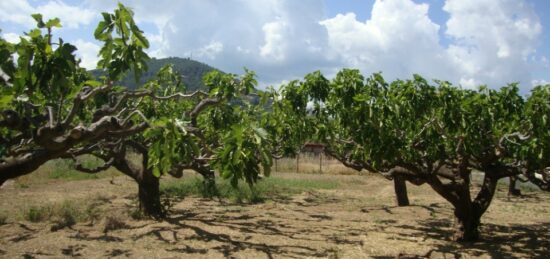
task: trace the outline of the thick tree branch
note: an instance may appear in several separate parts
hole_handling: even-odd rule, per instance
[[[32,172],[49,160],[63,156],[68,151],[75,146],[81,143],[97,142],[110,137],[124,135],[129,135],[141,131],[147,127],[146,122],[129,128],[122,128],[117,118],[110,116],[106,116],[86,127],[80,125],[73,128],[70,132],[58,137],[56,132],[47,127],[39,129],[35,140],[41,147],[20,155],[7,157],[0,163],[0,183],[12,178],[18,177]]]
[[[73,101],[73,105],[67,116],[64,120],[61,125],[65,128],[69,126],[69,125],[73,120],[75,116],[81,108],[84,102],[85,101],[93,97],[99,93],[111,91],[112,87],[112,82],[109,82],[107,85],[96,88],[92,88],[88,86],[83,87],[81,91],[77,94]]]
[[[210,106],[218,104],[222,101],[220,98],[207,98],[200,101],[189,114],[191,118],[191,125],[195,127],[197,126],[197,118],[200,113],[205,109]]]
[[[183,99],[187,99],[192,98],[199,96],[209,96],[206,92],[198,90],[190,94],[176,93],[171,95],[165,96],[161,96],[155,95],[154,91],[148,90],[141,90],[137,91],[126,91],[122,93],[119,97],[117,102],[114,106],[103,109],[101,115],[108,115],[112,114],[116,111],[120,110],[123,105],[127,99],[134,98],[149,97],[158,100]]]
[[[94,168],[87,168],[83,166],[80,162],[77,162],[75,165],[75,169],[79,171],[84,173],[93,174],[101,172],[106,170],[112,166],[115,160],[114,158],[111,158],[102,165]]]
[[[347,167],[351,168],[357,171],[360,171],[367,168],[364,167],[364,163],[360,163],[356,161],[352,161],[349,156],[339,154],[331,149],[329,148],[325,148],[325,153],[335,158]],[[372,172],[376,172],[378,170],[374,170],[366,169]]]

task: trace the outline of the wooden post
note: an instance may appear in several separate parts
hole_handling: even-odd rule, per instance
[[[408,206],[410,205],[407,192],[406,181],[405,179],[399,176],[394,176],[394,186],[396,197],[398,207],[399,206]]]
[[[320,153],[319,154],[319,172],[322,173],[322,155],[324,154]]]
[[[296,159],[296,173],[299,173],[299,158],[300,154],[298,153],[297,152]]]

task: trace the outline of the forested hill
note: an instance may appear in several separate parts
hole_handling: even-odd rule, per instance
[[[145,82],[154,77],[161,67],[168,64],[173,64],[176,71],[183,75],[183,82],[187,88],[187,91],[191,91],[205,87],[202,81],[204,75],[209,72],[216,69],[203,63],[187,58],[170,57],[159,59],[153,58],[148,61],[148,71],[144,73],[140,80],[139,84],[136,84],[132,71],[128,73],[120,83],[125,86],[131,89],[135,89],[137,85],[142,85]],[[97,70],[92,70],[91,73],[95,76],[100,76],[101,71]]]

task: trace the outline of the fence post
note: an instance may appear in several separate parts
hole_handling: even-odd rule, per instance
[[[319,172],[322,173],[322,155],[324,154],[320,153],[319,154]]]
[[[296,156],[296,173],[299,173],[299,161],[300,153],[298,152]]]

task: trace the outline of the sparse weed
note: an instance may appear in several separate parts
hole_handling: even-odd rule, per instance
[[[79,222],[90,220],[92,223],[100,218],[102,213],[100,207],[102,203],[92,199],[92,202],[70,200],[66,200],[60,203],[55,203],[38,206],[34,205],[26,208],[22,213],[24,219],[33,222],[53,221],[55,224],[52,229],[57,230],[66,227],[70,227]]]
[[[237,188],[232,187],[228,180],[220,179],[216,179],[215,188],[206,186],[200,177],[191,177],[180,180],[164,183],[161,186],[161,192],[165,195],[176,198],[183,198],[187,196],[196,196],[208,198],[218,197],[228,199],[238,203],[248,202],[253,203],[263,202],[267,199],[284,199],[293,194],[296,194],[304,191],[318,189],[333,189],[338,187],[338,183],[330,181],[314,180],[288,179],[273,177],[268,177],[259,181],[251,187],[244,183],[240,183]]]
[[[76,224],[77,220],[82,219],[83,215],[82,214],[73,202],[68,201],[64,201],[61,205],[55,212],[56,217],[55,224],[51,227],[51,231],[56,231],[62,229],[66,227],[71,227]]]
[[[7,221],[8,217],[6,213],[2,211],[0,211],[0,225],[8,224],[7,223]]]
[[[24,216],[24,218],[29,221],[32,222],[39,222],[44,221],[49,219],[52,211],[52,208],[49,206],[31,206],[25,211]]]
[[[136,207],[137,208],[131,209],[129,215],[132,219],[137,220],[142,220],[147,219],[147,217],[140,209]]]
[[[16,185],[18,188],[25,189],[29,188],[29,184],[28,184],[24,182],[16,181]]]
[[[86,219],[87,220],[89,220],[92,225],[98,220],[101,218],[102,210],[98,207],[102,204],[96,201],[95,202],[89,203],[86,207],[85,211],[84,211]]]
[[[71,160],[65,159],[58,159],[52,161],[52,165],[48,176],[51,179],[81,180],[92,179],[96,179],[115,176],[118,175],[118,172],[112,168],[102,172],[93,174],[83,173],[74,169],[75,167],[75,162]],[[92,156],[84,156],[79,158],[80,163],[86,168],[96,168],[104,163],[98,159]]]

